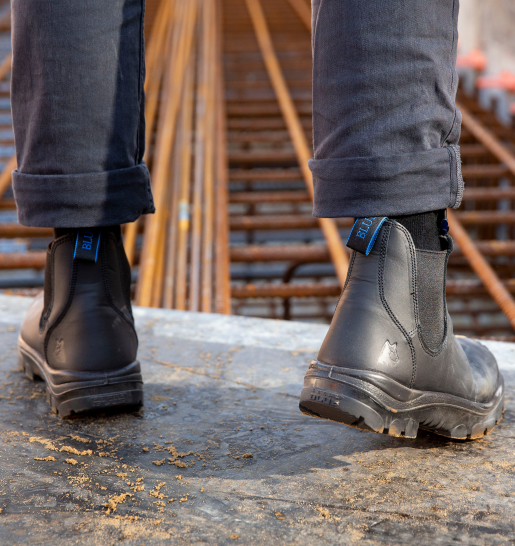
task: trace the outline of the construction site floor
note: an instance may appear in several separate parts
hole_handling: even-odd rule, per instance
[[[140,353],[145,382],[145,407],[139,412],[62,420],[50,411],[41,383],[32,383],[18,370],[16,345],[20,322],[31,299],[0,296],[0,544],[243,544],[452,544],[503,544],[515,540],[515,420],[513,394],[515,383],[515,345],[497,342],[486,342],[497,357],[507,384],[506,413],[500,424],[484,440],[456,442],[421,432],[415,441],[374,434],[302,415],[298,409],[298,396],[308,363],[314,358],[327,327],[319,325],[139,308],[134,310],[140,334]]]

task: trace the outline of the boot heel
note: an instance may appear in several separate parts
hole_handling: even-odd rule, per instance
[[[339,385],[338,393],[334,393],[334,382],[318,378],[315,386],[306,386],[302,389],[299,406],[300,411],[307,415],[328,419],[364,430],[387,434],[395,437],[416,438],[419,426],[418,421],[411,416],[405,416],[401,417],[395,413],[388,410],[378,404],[364,392],[345,386]]]
[[[34,381],[40,380],[42,378],[33,370],[32,360],[25,356],[22,351],[18,351],[18,359],[19,367],[20,371],[24,372],[24,373],[29,380]]]

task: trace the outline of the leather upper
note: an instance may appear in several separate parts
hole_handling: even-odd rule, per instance
[[[420,300],[422,278],[417,280],[417,252],[408,231],[399,223],[389,220],[382,227],[373,249],[368,256],[353,252],[346,283],[337,307],[328,333],[318,355],[318,360],[330,365],[382,373],[405,386],[419,390],[449,393],[476,402],[488,402],[494,394],[499,381],[498,367],[494,357],[486,347],[477,341],[461,337],[455,337],[445,301],[445,275],[442,276],[441,289],[435,294],[443,299],[443,305],[434,307],[441,310],[441,314],[435,313],[434,320],[443,322],[441,344],[431,349],[425,341],[420,318],[420,306],[430,304],[427,299]],[[452,240],[447,236],[449,248],[434,257],[438,263],[441,258],[444,269],[452,248]]]
[[[45,276],[45,292],[36,297],[21,325],[21,338],[40,354],[52,369],[72,371],[111,371],[130,364],[136,360],[138,341],[134,326],[130,302],[130,270],[121,242],[113,232],[106,231],[101,239],[97,263],[73,258],[75,240],[71,234],[57,238],[48,248]]]

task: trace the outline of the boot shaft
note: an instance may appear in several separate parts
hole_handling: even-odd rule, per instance
[[[103,229],[99,231],[100,239],[95,250],[95,260],[85,259],[77,252],[78,232],[69,232],[59,237],[49,246],[45,274],[44,306],[40,326],[40,333],[44,333],[44,353],[47,363],[54,369],[90,371],[109,371],[129,364],[135,360],[138,343],[133,321],[130,299],[130,270],[119,234],[113,229]]]

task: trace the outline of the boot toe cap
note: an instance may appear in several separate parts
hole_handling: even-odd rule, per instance
[[[463,350],[469,362],[475,385],[476,397],[476,401],[485,403],[490,401],[498,388],[500,376],[497,362],[494,356],[487,347],[478,341],[460,336],[456,336],[457,341]]]

